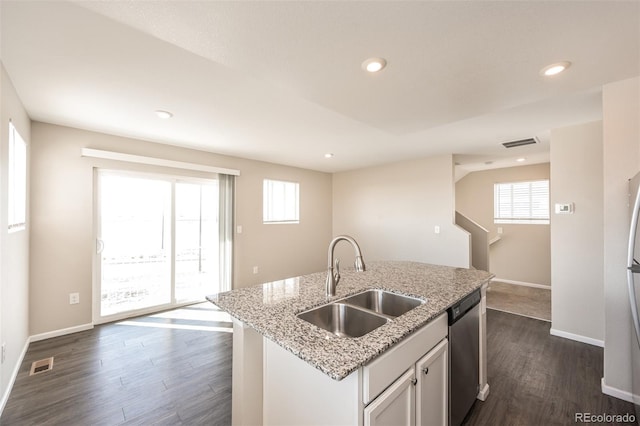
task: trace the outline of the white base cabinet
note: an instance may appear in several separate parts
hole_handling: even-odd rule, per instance
[[[364,426],[371,426],[394,425],[401,426],[411,426],[415,425],[415,373],[413,368],[408,370],[386,390],[364,409]]]
[[[446,426],[448,421],[448,342],[446,339],[441,342],[426,355],[417,362],[415,367],[416,375],[416,424],[422,426],[435,426],[439,425]]]
[[[364,409],[364,426],[395,425],[446,426],[448,417],[448,401],[447,397],[448,373],[447,367],[448,355],[448,342],[446,338],[417,362],[389,387]]]
[[[447,362],[447,315],[443,314],[341,381],[335,381],[269,340],[264,339],[263,378],[263,424],[268,425],[349,425],[353,426],[374,425],[446,425],[447,413]]]

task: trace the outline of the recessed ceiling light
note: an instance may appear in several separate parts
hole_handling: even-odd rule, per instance
[[[385,67],[387,63],[385,59],[381,58],[369,58],[362,63],[362,68],[366,71],[372,73],[373,73],[377,72],[381,70]]]
[[[155,112],[158,117],[162,119],[168,119],[173,117],[173,114],[170,112],[162,110],[156,110]]]
[[[518,162],[522,162],[526,161],[526,158],[519,158],[514,161]]]
[[[332,153],[328,153],[324,154],[325,159],[326,158],[330,158],[334,157],[334,154]]]
[[[547,76],[551,76],[556,75],[562,72],[571,66],[571,62],[565,61],[561,62],[560,62],[549,65],[543,68],[540,72],[541,75]]]

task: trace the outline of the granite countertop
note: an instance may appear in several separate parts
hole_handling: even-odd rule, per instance
[[[231,315],[335,380],[342,379],[445,311],[449,307],[487,282],[493,275],[484,271],[411,262],[388,261],[366,263],[367,271],[357,272],[343,268],[336,292],[336,296],[327,298],[325,292],[326,271],[211,295],[207,299]],[[338,337],[296,317],[298,313],[367,289],[381,289],[422,299],[426,302],[403,315],[359,338]]]

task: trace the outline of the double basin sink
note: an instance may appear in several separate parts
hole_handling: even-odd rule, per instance
[[[349,337],[353,338],[360,337],[387,323],[397,317],[424,303],[421,299],[401,295],[382,290],[375,289],[365,291],[310,310],[297,314],[298,318],[302,319],[339,337]]]

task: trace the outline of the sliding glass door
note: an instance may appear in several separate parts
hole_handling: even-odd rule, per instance
[[[101,316],[107,316],[123,312],[171,303],[171,184],[167,181],[102,173],[100,177],[100,219],[101,237],[98,243],[101,262],[101,303],[100,308]]]
[[[192,180],[108,171],[98,171],[97,222],[97,282],[96,289],[100,299],[94,303],[99,313],[97,322],[127,317],[136,314],[202,300],[206,295],[219,291],[219,192],[217,180]]]
[[[176,214],[175,229],[175,298],[178,303],[196,300],[217,290],[217,283],[219,278],[218,233],[218,186],[213,184],[191,183],[180,182],[175,184],[175,210]]]

